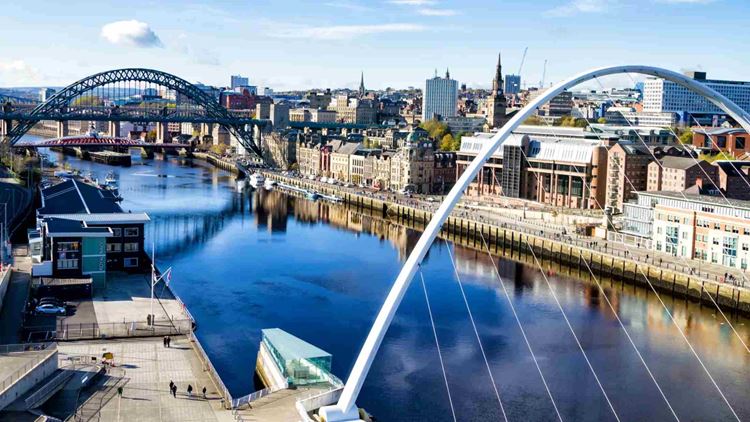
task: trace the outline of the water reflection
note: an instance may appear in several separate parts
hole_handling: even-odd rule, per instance
[[[174,267],[173,285],[199,321],[199,335],[229,388],[239,395],[253,388],[252,376],[261,328],[280,327],[333,353],[333,370],[342,377],[348,373],[375,315],[419,233],[393,221],[320,201],[314,202],[276,192],[236,192],[232,176],[200,162],[169,157],[164,160],[138,161],[133,167],[117,169],[126,209],[148,212],[153,219],[146,236],[156,242],[158,263]],[[421,287],[410,287],[362,391],[359,403],[386,421],[447,420],[447,399]],[[544,262],[551,283],[622,420],[668,420],[671,416],[595,283],[583,271],[581,279],[560,275],[561,269]],[[565,420],[597,421],[614,419],[567,328],[538,269],[519,261],[494,258]],[[554,420],[554,411],[514,320],[489,257],[482,252],[456,246],[454,256],[510,420]],[[680,417],[686,420],[724,420],[731,416],[652,291],[607,280],[601,280],[606,294]],[[434,244],[423,266],[456,407],[462,421],[496,420],[501,416],[457,286],[444,242]],[[748,354],[731,331],[709,308],[665,296],[664,301],[742,418],[750,418]],[[104,175],[111,168],[64,157],[72,166]],[[735,319],[738,331],[750,342],[747,319]]]

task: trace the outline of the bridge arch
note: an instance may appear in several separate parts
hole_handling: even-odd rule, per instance
[[[154,84],[174,91],[194,102],[205,110],[205,116],[201,118],[206,122],[217,123],[227,128],[229,132],[239,139],[243,147],[261,156],[260,148],[253,139],[253,132],[246,129],[244,123],[236,123],[237,118],[233,116],[213,98],[188,81],[166,72],[151,69],[139,68],[125,68],[98,73],[82,79],[68,86],[56,93],[45,102],[37,106],[14,126],[8,133],[10,144],[15,144],[38,120],[53,120],[65,118],[65,112],[73,100],[97,88],[121,82],[141,82]],[[156,118],[166,121],[170,121],[170,116],[166,112]],[[108,116],[116,120],[118,116]],[[259,120],[253,124],[262,124]],[[81,120],[87,120],[84,115]]]
[[[552,86],[522,109],[511,119],[485,144],[460,177],[439,207],[404,264],[381,308],[356,360],[337,404],[321,408],[320,412],[328,422],[346,421],[359,419],[355,402],[374,358],[409,285],[440,229],[472,180],[476,177],[482,167],[504,140],[538,108],[568,89],[587,81],[603,76],[626,73],[636,73],[658,77],[678,84],[702,96],[731,116],[750,134],[750,115],[722,94],[703,84],[676,72],[651,66],[631,65],[604,67],[583,72]]]

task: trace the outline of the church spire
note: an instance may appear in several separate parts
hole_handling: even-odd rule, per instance
[[[493,80],[493,94],[498,96],[503,95],[503,79],[502,72],[501,57],[501,53],[498,53],[498,60],[496,68],[496,72],[495,76]]]
[[[362,71],[361,75],[361,79],[359,89],[359,95],[360,97],[364,97],[366,94],[366,90],[364,84],[364,75]]]
[[[448,79],[450,79],[450,75],[449,70],[450,69],[446,68],[446,74],[445,78]]]

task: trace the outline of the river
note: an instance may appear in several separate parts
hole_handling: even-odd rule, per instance
[[[356,213],[341,206],[299,199],[277,192],[237,192],[232,176],[203,162],[174,158],[135,161],[130,168],[110,167],[52,153],[53,157],[102,178],[111,169],[119,175],[124,210],[145,211],[153,218],[147,231],[147,244],[155,243],[158,266],[173,268],[172,286],[198,321],[197,334],[228,387],[236,397],[254,389],[253,372],[262,328],[279,327],[333,354],[333,373],[345,379],[383,300],[419,233],[393,223]],[[449,404],[422,287],[416,278],[408,291],[369,373],[357,403],[384,421],[451,421]],[[527,265],[495,258],[552,397],[564,421],[616,420],[539,270]],[[509,421],[556,420],[555,410],[487,255],[458,247],[454,251],[457,268]],[[549,281],[621,421],[674,420],[658,390],[595,284],[550,274]],[[605,292],[680,420],[731,420],[733,415],[654,295],[642,289],[618,285]],[[502,414],[456,280],[446,244],[439,241],[431,248],[423,268],[454,405],[459,421],[502,420]],[[750,419],[750,355],[715,310],[664,296],[665,303],[740,418]],[[746,342],[750,342],[748,319],[731,320]]]

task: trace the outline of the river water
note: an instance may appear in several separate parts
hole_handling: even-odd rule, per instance
[[[236,397],[254,390],[253,372],[262,328],[279,327],[333,354],[333,373],[345,379],[383,300],[419,233],[382,219],[360,215],[341,206],[295,198],[279,192],[237,192],[232,175],[201,162],[175,158],[135,161],[130,168],[110,167],[52,153],[52,157],[102,178],[111,169],[119,175],[124,210],[145,211],[153,218],[147,231],[147,245],[155,241],[158,266],[174,268],[172,286],[199,322],[197,334],[228,387]],[[614,315],[619,316],[680,420],[733,420],[731,412],[658,300],[644,289],[617,285],[605,288],[616,315],[591,282],[552,275],[548,279],[620,420],[666,420],[675,419]],[[502,420],[502,415],[447,252],[451,248],[508,421],[557,420],[556,412],[487,255],[438,241],[431,249],[423,269],[455,410],[460,421]],[[384,421],[451,421],[450,407],[423,292],[417,278],[408,291],[369,373],[357,403]],[[539,268],[494,257],[555,403],[564,421],[616,420],[566,323]],[[663,297],[668,308],[739,417],[750,420],[750,355],[717,312],[686,301]],[[746,342],[750,342],[748,319],[731,320]]]

